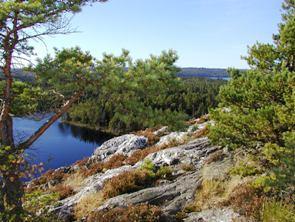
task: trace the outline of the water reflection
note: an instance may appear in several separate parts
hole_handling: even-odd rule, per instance
[[[45,163],[45,169],[52,169],[71,164],[85,157],[92,155],[94,149],[101,145],[103,142],[112,137],[112,135],[99,132],[85,128],[64,123],[60,121],[56,121],[26,152],[32,163]],[[14,118],[14,130],[16,137],[16,142],[30,135],[44,123],[46,119],[38,121],[26,118]]]
[[[75,138],[76,138],[86,143],[99,143],[101,142],[101,138],[106,138],[104,139],[110,138],[113,136],[112,135],[104,133],[90,129],[78,126],[72,125],[65,123],[59,122],[58,125],[58,129],[59,129],[61,134],[65,136],[69,135],[70,134]]]

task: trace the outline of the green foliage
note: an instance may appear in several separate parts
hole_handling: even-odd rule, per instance
[[[44,208],[47,208],[52,205],[53,206],[55,206],[56,205],[58,200],[59,200],[59,195],[56,193],[44,193],[40,191],[34,191],[31,193],[26,193],[24,197],[24,208],[28,211],[32,213],[35,213],[41,210],[47,210]]]
[[[235,148],[241,145],[248,149],[251,149],[266,143],[271,142],[283,144],[283,133],[294,127],[294,101],[291,99],[294,98],[295,77],[293,73],[286,71],[269,74],[265,74],[259,71],[249,71],[239,78],[231,80],[226,86],[222,87],[219,96],[221,101],[220,108],[212,111],[212,115],[216,122],[216,126],[212,128],[210,135],[213,140],[218,143],[223,145],[227,145],[231,148]],[[221,107],[228,107],[226,109]]]
[[[265,192],[272,191],[272,195],[277,195],[281,198],[294,192],[294,176],[295,164],[294,160],[295,138],[295,69],[294,54],[295,43],[294,39],[295,19],[294,1],[285,1],[284,6],[283,22],[279,25],[279,34],[275,36],[275,45],[257,43],[250,49],[249,55],[246,59],[253,70],[242,73],[236,72],[228,84],[222,87],[219,95],[220,103],[218,108],[211,111],[211,116],[215,121],[215,125],[211,127],[209,136],[213,142],[223,146],[227,146],[231,151],[241,147],[248,154],[256,157],[256,161],[263,174],[254,181],[254,186],[262,188]],[[245,166],[235,169],[236,173],[244,175],[252,175],[258,173],[254,167],[249,167],[248,163]]]
[[[44,90],[39,86],[35,84],[27,82],[14,81],[12,90],[13,96],[12,111],[11,111],[14,115],[21,116],[29,115],[33,114],[37,112],[43,113],[53,111],[55,107],[59,106],[61,102],[60,98],[56,95],[49,91]],[[0,81],[0,90],[3,91],[4,87],[4,81]]]
[[[283,4],[283,11],[282,17],[283,21],[279,25],[279,33],[274,36],[274,44],[269,44],[257,43],[253,46],[249,48],[249,55],[245,58],[248,63],[252,68],[262,70],[265,72],[270,72],[274,70],[280,70],[285,67],[290,71],[295,71],[295,60],[294,56],[295,52],[295,5],[294,0],[285,0]]]
[[[295,211],[294,206],[285,204],[281,202],[274,201],[270,201],[265,203],[262,210],[261,221],[264,222],[295,222]]]
[[[148,172],[154,177],[155,176],[156,168],[156,167],[153,162],[149,159],[145,159],[141,166],[140,165],[140,169]]]
[[[246,163],[233,167],[230,171],[230,173],[234,175],[239,175],[243,177],[251,176],[256,175],[262,172],[257,168],[258,167],[254,165],[250,165]]]
[[[106,128],[116,133],[120,133],[123,131],[131,131],[159,125],[168,125],[175,129],[183,128],[183,122],[187,117],[184,113],[171,109],[167,104],[167,98],[171,89],[177,88],[181,81],[176,77],[177,69],[174,64],[177,58],[174,51],[163,52],[159,57],[153,56],[146,60],[140,60],[133,62],[127,51],[123,51],[121,56],[105,55],[102,60],[95,63],[91,81],[95,81],[95,77],[99,80],[95,86],[88,87],[84,97],[78,106],[72,108],[66,120],[87,124],[96,128]]]
[[[68,26],[68,20],[63,16],[67,13],[74,13],[79,12],[84,5],[94,2],[104,2],[107,0],[70,0],[46,1],[36,0],[24,1],[9,0],[5,1],[1,1],[0,6],[0,62],[6,59],[6,55],[5,50],[12,50],[17,49],[18,54],[22,54],[29,55],[33,54],[33,48],[28,40],[33,39],[37,39],[41,36],[67,33],[71,31]],[[7,30],[11,30],[8,33]],[[17,35],[14,35],[16,31]]]
[[[156,175],[156,177],[159,178],[168,178],[172,176],[172,172],[173,172],[171,168],[168,166],[162,166],[157,170]]]

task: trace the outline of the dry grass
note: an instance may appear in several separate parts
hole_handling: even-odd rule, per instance
[[[223,150],[219,150],[211,154],[206,158],[204,162],[206,163],[204,164],[209,164],[213,162],[220,161],[224,159],[225,155],[223,152]]]
[[[207,126],[203,128],[203,129],[195,131],[192,135],[193,138],[198,138],[202,137],[207,136],[209,132],[209,128]]]
[[[140,190],[144,188],[152,185],[155,181],[155,176],[146,170],[135,170],[133,171],[125,172],[117,176],[113,177],[107,181],[105,183],[102,191],[104,199],[108,199],[121,194],[134,192]]]
[[[295,205],[293,204],[287,204],[285,203],[272,200],[273,201],[268,201],[263,204],[263,208],[261,214],[261,221],[264,222],[295,222]]]
[[[119,208],[119,207],[106,211],[94,212],[87,218],[87,222],[141,222],[160,222],[165,221],[162,215],[161,209],[155,206],[145,204],[141,204],[139,205],[131,205],[125,208]]]
[[[148,145],[151,146],[152,146],[157,143],[160,139],[160,137],[155,135],[154,134],[154,129],[152,129],[148,128],[148,129],[136,132],[135,134],[139,136],[143,136],[147,138],[148,138]]]
[[[81,168],[79,173],[85,177],[88,177],[94,175],[103,171],[104,170],[112,169],[120,167],[124,165],[125,164],[126,156],[125,156],[121,154],[116,154],[118,155],[114,155],[107,161],[103,162],[99,162],[93,163],[88,166],[84,166],[84,168]]]
[[[182,170],[187,171],[194,171],[195,170],[195,166],[192,164],[182,164],[181,167]]]
[[[66,198],[75,194],[75,192],[72,187],[61,184],[58,185],[51,189],[54,192],[59,194],[59,199],[61,200]]]
[[[77,204],[74,209],[75,218],[78,220],[90,214],[96,209],[103,203],[103,198],[101,192],[97,192],[97,193],[87,195],[80,200]]]
[[[64,182],[63,184],[66,186],[69,186],[73,188],[75,192],[76,191],[79,190],[83,185],[84,181],[84,177],[80,172],[76,172],[78,173],[73,174],[68,177],[67,178]]]
[[[150,154],[153,153],[157,152],[163,149],[163,147],[159,146],[153,146],[140,150],[135,151],[132,155],[125,160],[125,163],[130,165],[134,165],[135,164],[141,160],[142,160]]]
[[[241,214],[241,215],[245,215],[246,217],[253,218],[257,220],[259,220],[261,210],[263,205],[264,199],[261,194],[260,191],[254,188],[247,184],[242,184],[244,185],[237,186],[230,195],[228,200],[228,204],[230,204],[233,208],[235,210]]]
[[[117,155],[114,155],[107,161],[103,163],[103,168],[106,169],[114,169],[120,167],[124,165],[124,161],[125,161],[127,157],[125,155],[119,154],[115,154]]]
[[[219,204],[220,203],[224,201],[224,199],[223,199],[226,189],[225,185],[222,181],[214,180],[204,180],[202,183],[201,187],[197,190],[195,200],[194,207],[196,211],[200,211],[206,209],[208,209]]]

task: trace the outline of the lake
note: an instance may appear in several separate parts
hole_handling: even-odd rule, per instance
[[[111,135],[106,134],[85,128],[67,124],[60,121],[56,121],[26,152],[30,161],[33,163],[44,163],[44,170],[55,169],[62,166],[66,166],[84,158],[92,155],[93,151],[105,141],[111,138]],[[33,119],[25,118],[14,118],[14,129],[16,142],[22,140],[30,135],[44,123],[46,119],[38,121]]]

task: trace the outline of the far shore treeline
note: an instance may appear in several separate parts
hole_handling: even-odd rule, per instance
[[[195,117],[208,113],[209,109],[216,107],[218,103],[216,97],[219,91],[219,87],[227,81],[221,80],[228,77],[227,71],[223,69],[189,68],[179,69],[174,64],[178,56],[173,51],[163,54],[158,57],[153,56],[146,60],[140,60],[132,63],[130,57],[123,54],[119,57],[108,55],[101,61],[99,67],[102,68],[108,66],[108,70],[96,70],[101,77],[99,86],[92,87],[88,87],[87,91],[81,98],[78,103],[71,108],[69,112],[62,117],[64,122],[65,121],[75,125],[79,125],[93,129],[110,132],[114,134],[119,134],[136,130],[163,125],[167,125],[174,129],[179,129],[183,127],[183,121]],[[60,106],[62,100],[57,93],[48,88],[44,87],[44,79],[42,84],[42,78],[34,74],[39,72],[36,70],[24,71],[15,69],[13,73],[18,80],[14,82],[13,92],[14,90],[15,102],[13,108],[15,115],[23,117],[28,116],[38,112],[44,113],[53,111]],[[39,67],[46,64],[44,62],[39,61]],[[0,87],[3,88],[3,81],[0,81]]]

